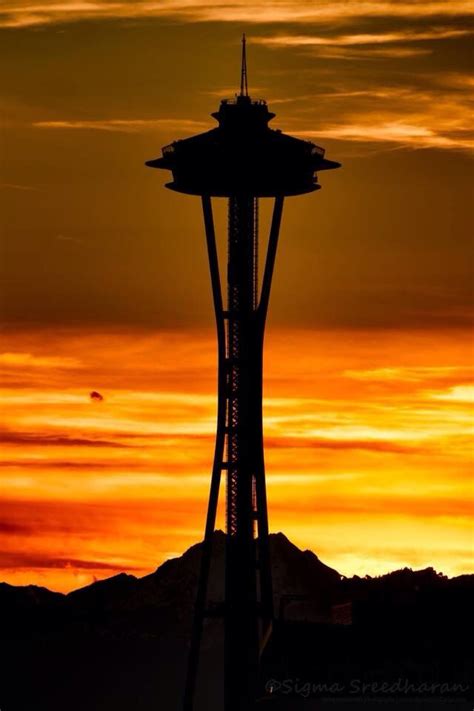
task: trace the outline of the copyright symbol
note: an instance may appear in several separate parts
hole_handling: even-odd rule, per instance
[[[266,682],[265,686],[265,690],[267,693],[272,694],[279,690],[280,686],[281,688],[281,684],[279,681],[274,679],[271,679]]]

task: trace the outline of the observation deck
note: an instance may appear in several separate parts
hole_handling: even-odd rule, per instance
[[[218,121],[218,127],[192,137],[176,141],[162,149],[162,157],[147,162],[146,166],[170,170],[174,179],[165,186],[178,192],[194,195],[207,195],[213,197],[231,197],[235,195],[246,195],[256,197],[270,197],[298,195],[312,192],[320,188],[317,179],[317,172],[337,168],[341,164],[325,159],[325,150],[310,141],[297,138],[269,127],[269,122],[275,117],[264,100],[252,100],[249,96],[240,94],[233,100],[223,99],[218,110],[211,115]]]

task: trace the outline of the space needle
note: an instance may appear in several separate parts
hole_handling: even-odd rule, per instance
[[[166,186],[173,191],[201,197],[217,331],[218,375],[217,431],[189,657],[183,710],[193,710],[204,619],[210,614],[207,592],[221,479],[226,481],[226,532],[224,598],[221,612],[224,622],[224,710],[229,711],[249,711],[255,708],[260,653],[271,632],[273,616],[273,599],[263,439],[262,392],[264,332],[285,197],[311,193],[319,189],[317,172],[338,168],[339,163],[326,159],[324,149],[309,141],[296,138],[268,126],[274,116],[263,99],[253,100],[248,93],[246,42],[243,36],[240,91],[233,99],[221,101],[218,111],[212,114],[219,125],[209,131],[169,144],[162,149],[162,156],[146,163],[149,167],[170,170],[173,178]],[[223,271],[219,264],[211,198],[226,198],[228,203],[227,266]],[[271,198],[274,203],[262,278],[258,276],[259,248],[259,198]]]

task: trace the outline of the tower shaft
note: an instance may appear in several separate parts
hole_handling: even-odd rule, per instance
[[[254,539],[254,484],[256,472],[255,452],[257,445],[255,422],[258,415],[255,399],[256,391],[261,380],[261,370],[255,362],[255,352],[258,345],[257,298],[258,202],[256,198],[241,196],[229,199],[228,254],[228,297],[226,359],[228,388],[227,395],[227,459],[228,463],[226,521],[227,533],[240,541]]]
[[[262,382],[264,330],[284,199],[278,196],[275,201],[260,295],[258,285],[258,199],[250,195],[235,195],[228,200],[227,310],[223,304],[211,200],[209,196],[203,196],[202,201],[217,330],[218,354],[218,408],[216,441],[205,534],[203,545],[184,701],[184,711],[192,711],[204,619],[207,615],[207,590],[221,476],[225,472],[227,485],[226,512],[226,534],[225,598],[223,603],[224,639],[225,711],[249,711],[254,704],[260,649],[270,630],[273,617],[273,600],[265,478],[262,412]]]
[[[257,423],[261,412],[259,405],[262,378],[261,361],[259,357],[260,328],[257,309],[258,200],[245,195],[229,198],[228,255],[228,291],[226,373],[227,378],[226,409],[226,463],[227,469],[225,615],[225,711],[236,711],[251,708],[257,671],[259,647],[259,597],[257,587],[257,553],[255,534],[258,512],[255,480],[264,474],[258,469],[263,445]]]

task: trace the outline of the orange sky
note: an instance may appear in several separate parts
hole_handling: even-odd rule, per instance
[[[10,332],[11,351],[1,356],[5,422],[2,470],[2,579],[19,584],[35,582],[59,590],[71,589],[121,570],[143,575],[169,556],[179,553],[202,536],[215,430],[214,334],[202,332],[68,331]],[[470,526],[472,397],[473,393],[469,334],[461,331],[446,333],[394,332],[383,335],[359,331],[331,332],[270,330],[266,360],[265,423],[271,531],[283,530],[297,545],[311,548],[326,562],[346,574],[382,573],[397,567],[434,565],[448,575],[469,571],[473,530]],[[88,394],[97,389],[105,400],[92,402]]]
[[[472,4],[461,0],[264,0],[256,5],[245,0],[106,1],[4,0],[0,8],[0,108],[2,119],[0,175],[1,394],[4,414],[0,506],[0,580],[67,590],[123,569],[142,574],[199,539],[203,530],[215,426],[215,350],[208,268],[199,200],[163,189],[167,176],[143,166],[172,140],[214,127],[210,113],[237,90],[241,33],[248,33],[249,92],[277,114],[271,126],[320,144],[343,168],[320,175],[321,192],[286,201],[270,307],[265,376],[265,425],[271,529],[284,531],[297,545],[307,546],[343,573],[377,573],[405,565],[432,565],[450,575],[471,570],[472,532],[468,517],[472,484],[471,413],[472,319],[473,147]],[[220,255],[224,257],[226,218],[224,201],[215,201]],[[269,219],[269,201],[261,200],[262,248]],[[89,400],[92,389],[104,394],[103,402]]]

